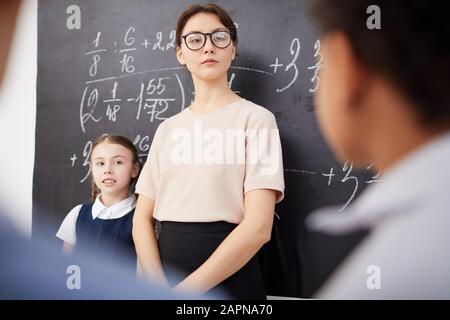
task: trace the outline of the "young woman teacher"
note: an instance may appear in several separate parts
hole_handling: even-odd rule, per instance
[[[145,276],[167,282],[177,290],[186,290],[200,295],[219,285],[234,299],[265,299],[265,291],[256,253],[270,239],[274,215],[274,205],[284,198],[283,166],[280,140],[275,118],[270,111],[236,95],[229,87],[227,81],[227,72],[236,56],[237,36],[236,27],[227,12],[215,4],[189,6],[179,17],[176,30],[177,47],[176,52],[178,61],[189,69],[195,89],[195,99],[189,107],[160,124],[155,134],[146,163],[136,186],[136,191],[139,195],[133,223],[133,235],[140,267]],[[175,268],[185,276],[181,282],[166,277],[166,271]],[[154,219],[161,221],[161,232],[158,240],[154,230]]]

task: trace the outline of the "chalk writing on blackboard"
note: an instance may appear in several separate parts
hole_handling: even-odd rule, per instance
[[[319,71],[322,67],[323,63],[323,59],[322,55],[320,51],[321,47],[320,46],[320,40],[317,40],[314,46],[315,52],[314,57],[316,60],[316,64],[307,68],[310,70],[314,70],[314,74],[310,81],[311,82],[315,84],[314,87],[309,89],[309,92],[312,93],[316,92],[320,84]]]
[[[381,169],[374,172],[369,180],[361,181],[361,179],[352,173],[353,171],[353,163],[347,161],[342,165],[341,171],[346,174],[343,177],[335,172],[340,170],[337,170],[332,166],[328,172],[317,172],[305,170],[295,169],[289,169],[287,168],[283,170],[288,173],[300,174],[315,175],[321,176],[327,178],[327,186],[331,186],[333,182],[337,181],[338,183],[351,184],[353,187],[351,192],[343,206],[336,211],[340,212],[346,209],[351,202],[352,202],[360,187],[360,182],[367,184],[378,183],[383,181],[380,179],[381,173]],[[372,164],[371,164],[364,169],[371,171],[376,167]]]
[[[176,71],[186,68],[181,66],[175,67],[157,68],[145,71],[136,71],[134,52],[138,50],[136,30],[132,25],[126,31],[118,49],[118,41],[113,41],[114,53],[118,54],[118,67],[115,75],[104,77],[98,77],[104,55],[111,50],[103,40],[103,32],[97,31],[91,43],[92,47],[84,54],[91,59],[89,66],[89,80],[85,81],[86,86],[83,91],[80,106],[80,125],[82,132],[86,132],[86,123],[91,122],[97,123],[105,119],[112,122],[118,121],[123,104],[127,104],[127,108],[135,108],[136,120],[140,120],[145,114],[150,122],[167,120],[167,112],[178,104],[178,110],[182,111],[186,106],[186,99],[184,86]],[[299,38],[293,38],[290,45],[289,50],[292,59],[285,65],[280,63],[277,56],[275,62],[269,66],[273,69],[273,73],[256,68],[237,66],[231,66],[232,72],[229,79],[230,88],[237,76],[236,72],[252,72],[272,77],[281,72],[293,74],[289,83],[283,87],[274,89],[279,93],[284,92],[294,85],[299,75],[298,62],[301,46]],[[151,76],[146,80],[137,84],[135,93],[127,92],[128,96],[119,97],[120,81],[144,75],[157,74],[159,73],[165,74]],[[142,43],[142,48],[147,49],[151,47],[158,51],[164,52],[173,47],[174,33],[173,29],[170,33],[168,44],[162,44],[163,35],[161,31],[156,32],[156,39],[152,47],[152,43],[147,37]],[[315,71],[311,80],[315,85],[311,92],[316,91],[319,84],[318,71],[321,66],[322,60],[320,52],[320,42],[316,40],[314,56],[317,60],[317,64],[307,69]],[[103,92],[96,86],[100,83],[113,82],[112,86],[106,91],[111,94],[106,98],[100,97]],[[176,92],[171,89],[171,94],[167,94],[166,87],[179,88]],[[239,89],[234,92],[240,93]]]

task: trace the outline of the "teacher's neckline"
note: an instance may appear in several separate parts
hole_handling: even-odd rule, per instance
[[[245,101],[245,98],[241,98],[237,100],[226,104],[211,111],[205,112],[198,112],[192,111],[191,106],[187,107],[185,110],[190,114],[196,117],[207,117],[211,115],[215,115],[220,113],[236,105],[238,105]]]

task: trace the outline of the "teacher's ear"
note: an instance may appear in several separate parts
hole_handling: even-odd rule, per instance
[[[178,62],[182,65],[186,65],[186,63],[185,63],[181,48],[179,45],[176,49],[176,55]]]
[[[12,41],[21,0],[1,0],[0,3],[0,86],[1,86],[4,74],[6,67],[8,56],[10,49],[11,41]]]

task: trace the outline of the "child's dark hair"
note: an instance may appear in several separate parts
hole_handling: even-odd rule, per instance
[[[102,143],[106,143],[117,144],[122,146],[130,150],[133,156],[133,164],[137,164],[139,169],[136,177],[131,179],[130,186],[130,191],[129,189],[130,194],[135,192],[135,185],[139,176],[142,166],[139,160],[138,152],[136,148],[131,141],[127,138],[123,136],[110,134],[104,134],[97,139],[94,143],[92,147],[92,152],[96,146]],[[94,201],[100,192],[98,188],[95,183],[91,172],[91,200]]]
[[[181,42],[182,32],[186,24],[190,18],[196,14],[201,13],[210,13],[216,15],[219,19],[222,24],[229,30],[231,34],[231,39],[236,46],[238,41],[237,31],[236,27],[228,13],[222,8],[216,4],[212,3],[202,5],[200,4],[195,4],[190,6],[184,11],[181,14],[178,19],[176,27],[176,39],[177,47],[181,47]]]
[[[385,76],[412,103],[415,112],[423,124],[427,125],[443,123],[447,126],[450,122],[450,92],[449,88],[450,78],[450,46],[446,45],[450,29],[450,25],[448,21],[447,2],[441,1],[432,2],[423,0],[356,0],[315,0],[313,7],[313,13],[323,34],[332,31],[341,31],[348,37],[357,58],[369,68]],[[377,5],[380,9],[381,28],[370,30],[366,24],[367,20],[373,13],[366,13],[369,5]]]

